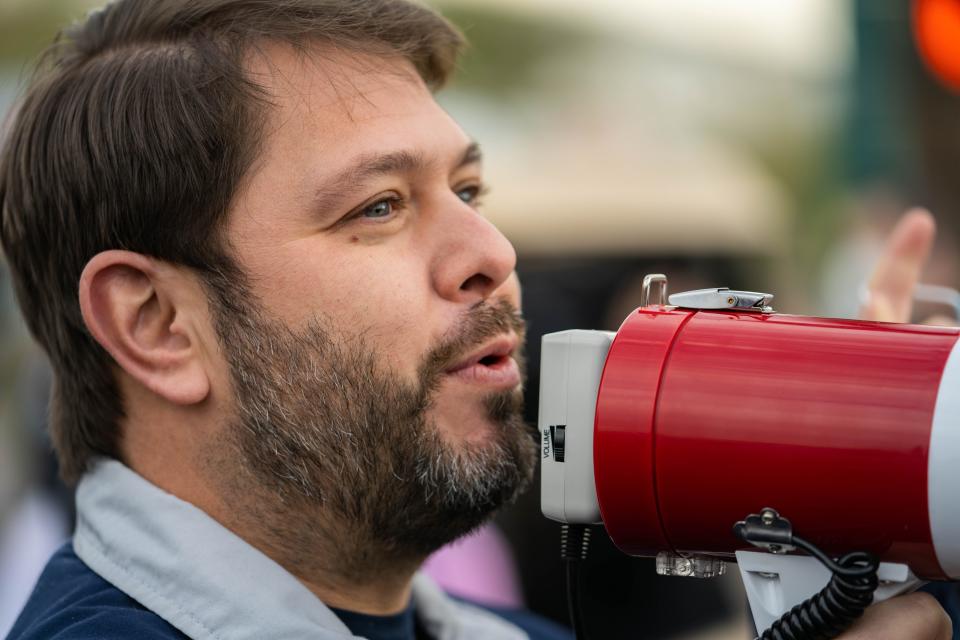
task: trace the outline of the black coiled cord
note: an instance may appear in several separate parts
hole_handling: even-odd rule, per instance
[[[793,535],[792,543],[815,557],[834,573],[831,580],[820,592],[793,608],[779,619],[760,636],[759,640],[828,640],[836,637],[848,629],[864,612],[873,600],[873,595],[879,583],[878,578],[879,558],[867,552],[855,552],[847,554],[835,561],[809,542]]]
[[[580,562],[585,559],[588,552],[591,533],[590,529],[584,525],[573,525],[563,524],[561,528],[561,558],[566,566],[567,601],[571,624],[576,640],[586,640],[580,596]]]

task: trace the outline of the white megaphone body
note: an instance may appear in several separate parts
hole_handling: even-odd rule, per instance
[[[644,294],[659,285],[661,296],[632,312],[616,333],[574,330],[545,335],[542,347],[539,427],[541,439],[543,514],[570,524],[603,524],[616,546],[629,555],[656,557],[658,573],[706,577],[722,573],[727,561],[737,561],[759,632],[825,587],[838,573],[810,554],[822,550],[826,562],[855,551],[875,557],[870,595],[877,601],[917,587],[926,580],[960,580],[960,353],[958,329],[804,317],[772,313],[769,295],[718,289],[667,296],[664,276],[648,276]],[[799,545],[807,554],[792,553]]]

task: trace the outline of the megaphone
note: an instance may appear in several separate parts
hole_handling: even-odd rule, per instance
[[[862,606],[915,588],[925,580],[960,580],[960,329],[807,317],[774,313],[771,294],[712,288],[666,296],[666,278],[658,274],[645,278],[643,302],[615,332],[573,330],[543,336],[539,425],[541,441],[543,514],[555,520],[573,524],[603,524],[617,548],[630,555],[656,557],[659,574],[704,577],[722,574],[728,562],[737,562],[757,629],[761,631],[789,617],[794,606],[830,608],[822,599],[843,596],[845,570],[847,589],[868,586]]]

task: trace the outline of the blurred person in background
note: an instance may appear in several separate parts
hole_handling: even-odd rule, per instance
[[[0,426],[0,577],[0,635],[6,635],[22,609],[42,568],[52,554],[69,538],[71,523],[71,497],[57,477],[55,465],[48,454],[50,443],[46,428],[46,409],[49,390],[49,368],[38,354],[30,360],[28,374],[14,384],[13,394],[20,419],[7,426]],[[20,429],[9,428],[15,423]]]
[[[65,478],[79,482],[77,535],[51,561],[12,638],[297,636],[327,632],[326,637],[561,637],[564,632],[517,612],[490,613],[450,599],[414,573],[429,551],[473,528],[523,487],[535,462],[532,442],[519,417],[519,294],[511,245],[475,211],[482,186],[477,148],[435,103],[427,87],[442,85],[455,58],[460,36],[434,15],[404,3],[248,2],[122,2],[92,16],[54,49],[15,117],[0,167],[4,244],[28,323],[55,365],[53,433]],[[875,607],[848,637],[946,638],[943,613],[922,596],[908,596]],[[876,286],[873,299],[898,305],[899,285],[887,296]]]

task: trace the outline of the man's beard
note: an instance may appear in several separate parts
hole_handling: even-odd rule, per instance
[[[332,546],[340,555],[339,563],[324,568],[355,577],[381,567],[388,559],[418,561],[434,550],[480,525],[498,507],[513,500],[529,483],[538,456],[532,430],[522,419],[522,396],[519,389],[489,394],[483,401],[490,432],[472,442],[456,442],[426,416],[446,368],[491,337],[513,330],[523,337],[523,321],[510,303],[484,304],[471,310],[454,334],[433,349],[422,359],[415,384],[386,369],[364,337],[345,337],[317,319],[300,332],[269,319],[241,298],[217,296],[222,304],[214,305],[215,322],[230,368],[237,412],[228,430],[246,478],[256,487],[248,495],[266,496],[271,504],[250,505],[250,515],[265,520],[269,541],[284,556],[296,555],[301,546]],[[522,369],[522,355],[515,355]]]

